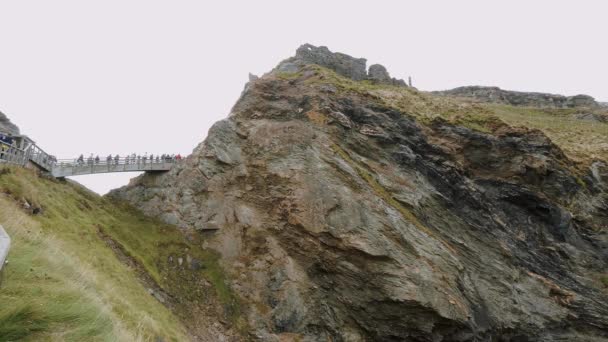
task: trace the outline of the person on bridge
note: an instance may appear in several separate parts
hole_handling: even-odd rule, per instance
[[[77,161],[78,164],[83,164],[84,162],[84,157],[82,153],[78,158]]]
[[[178,161],[182,159],[182,158],[181,154],[176,154],[178,155],[174,158]]]
[[[129,156],[128,154],[125,158],[125,164],[129,164],[130,160],[129,161]]]
[[[114,160],[116,165],[117,165],[119,164],[119,160],[120,158],[118,154],[116,154]]]
[[[10,147],[8,145],[2,144],[0,146],[0,159],[4,159],[5,158],[5,154],[9,149]]]
[[[99,164],[100,160],[99,156],[97,155],[95,158],[95,164]]]
[[[106,159],[106,163],[109,164],[110,164],[112,160],[112,156],[111,154],[107,156]]]

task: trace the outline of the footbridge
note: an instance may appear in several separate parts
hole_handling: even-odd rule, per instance
[[[142,157],[108,158],[102,161],[90,158],[87,160],[78,159],[68,160],[59,160],[53,163],[50,169],[50,173],[56,178],[60,178],[72,176],[92,174],[120,172],[158,172],[169,171],[179,159],[172,157],[160,157],[152,158]]]
[[[81,175],[120,172],[163,172],[168,171],[181,159],[181,155],[137,155],[133,154],[122,158],[110,155],[103,159],[91,156],[85,159],[82,154],[79,158],[59,160],[54,156],[45,152],[32,140],[24,135],[11,135],[0,131],[0,164],[9,164],[18,165],[23,167],[36,168],[57,178]]]
[[[24,167],[36,168],[53,176],[59,178],[81,175],[120,172],[162,172],[169,171],[176,163],[180,161],[181,156],[164,156],[157,155],[153,157],[144,156],[112,157],[109,156],[103,160],[91,157],[86,159],[82,157],[74,159],[70,159],[58,160],[53,156],[44,151],[36,145],[32,143],[25,146],[14,144],[10,144],[0,141],[0,164],[9,164],[18,165]]]

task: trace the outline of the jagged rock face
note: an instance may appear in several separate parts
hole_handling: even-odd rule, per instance
[[[348,55],[341,53],[333,53],[325,46],[318,47],[308,44],[304,44],[297,49],[295,58],[308,63],[320,65],[326,67],[335,71],[339,74],[355,80],[363,80],[367,78],[366,63],[366,59],[362,58],[354,58]]]
[[[13,135],[17,135],[20,134],[19,128],[14,124],[10,121],[10,120],[4,113],[0,112],[0,133],[4,133]]]
[[[382,84],[406,87],[405,81],[401,79],[391,78],[386,68],[379,64],[375,64],[371,65],[368,72],[366,66],[367,60],[363,58],[355,58],[345,54],[336,52],[331,52],[326,46],[317,47],[310,44],[304,44],[297,49],[296,56],[288,59],[279,64],[277,70],[281,72],[289,72],[294,73],[300,70],[303,65],[310,64],[319,65],[334,71],[340,75],[357,81],[368,80],[378,84]]]
[[[437,91],[431,93],[438,95],[472,98],[483,102],[500,103],[516,106],[526,106],[556,108],[575,108],[579,107],[596,108],[600,106],[591,96],[585,95],[566,96],[542,93],[526,92],[522,92],[503,90],[497,87],[466,86],[444,91]]]
[[[382,84],[386,84],[398,86],[406,86],[405,80],[398,80],[394,78],[391,78],[386,68],[379,64],[374,64],[369,67],[368,79],[376,83]]]
[[[298,79],[284,79],[271,73],[250,83],[228,118],[214,125],[206,138],[185,161],[166,174],[142,176],[111,195],[126,199],[145,212],[181,226],[194,227],[207,237],[204,247],[218,251],[232,280],[232,288],[240,294],[251,326],[251,339],[268,341],[608,341],[608,298],[598,278],[607,271],[608,166],[600,160],[580,176],[565,155],[540,132],[499,126],[493,133],[482,133],[436,120],[423,126],[409,115],[381,105],[375,98],[353,92],[325,91],[329,86],[310,68],[304,66]]]

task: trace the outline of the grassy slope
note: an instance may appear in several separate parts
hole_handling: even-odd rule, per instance
[[[0,341],[22,340],[31,341],[49,340],[88,341],[124,341],[155,340],[158,336],[167,341],[187,340],[186,329],[177,316],[185,317],[187,313],[175,315],[152,297],[133,271],[119,260],[102,236],[110,237],[119,244],[126,253],[140,264],[155,282],[178,297],[194,301],[210,295],[226,307],[230,318],[239,314],[236,301],[224,283],[223,275],[214,255],[193,246],[201,241],[186,240],[183,234],[174,228],[148,218],[129,208],[100,197],[75,184],[40,178],[32,171],[16,168],[0,169],[0,220],[13,240],[0,291]],[[201,262],[202,267],[195,271],[188,270],[190,277],[206,279],[215,291],[201,295],[194,284],[190,285],[169,273],[166,260],[171,256],[178,256],[186,252]],[[40,214],[33,215],[24,210],[21,203],[23,199],[43,210]]]
[[[596,122],[577,119],[574,114],[587,111],[580,109],[548,109],[517,107],[494,104],[489,104],[485,106],[509,125],[522,126],[542,130],[552,141],[558,145],[574,160],[584,162],[596,159],[608,160],[608,123]]]
[[[331,84],[336,86],[338,92],[354,92],[416,117],[423,123],[429,122],[438,117],[469,128],[485,132],[490,132],[504,123],[515,127],[519,126],[542,131],[572,159],[586,166],[594,160],[600,159],[608,161],[608,123],[595,122],[582,120],[575,118],[575,113],[595,113],[606,112],[606,110],[572,109],[545,109],[494,104],[477,103],[469,99],[460,99],[436,96],[409,88],[373,84],[368,81],[362,81],[358,82],[341,76],[330,70],[319,66],[307,66],[314,71],[316,75],[306,80],[312,84]],[[279,78],[290,79],[290,74],[278,74]],[[295,76],[303,74],[298,72]]]

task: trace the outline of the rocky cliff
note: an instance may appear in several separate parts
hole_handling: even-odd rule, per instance
[[[590,108],[597,108],[601,106],[593,97],[586,95],[565,96],[545,93],[523,92],[504,90],[497,87],[467,86],[445,91],[437,91],[432,93],[436,95],[449,96],[474,99],[482,102],[499,103],[517,106],[525,106],[551,108],[579,108],[583,107]]]
[[[13,135],[18,135],[20,132],[18,127],[10,121],[10,120],[4,113],[0,112],[0,133],[5,133]]]
[[[214,124],[207,137],[187,159],[166,174],[148,174],[135,179],[127,186],[110,195],[125,199],[147,213],[179,226],[197,229],[204,238],[201,248],[217,251],[248,318],[251,339],[263,341],[608,341],[607,263],[608,259],[608,162],[599,159],[583,164],[575,163],[541,131],[512,127],[477,107],[454,103],[387,82],[378,84],[368,81],[364,60],[324,51],[322,59],[301,53],[317,49],[307,45],[271,72],[249,83],[227,119]]]

